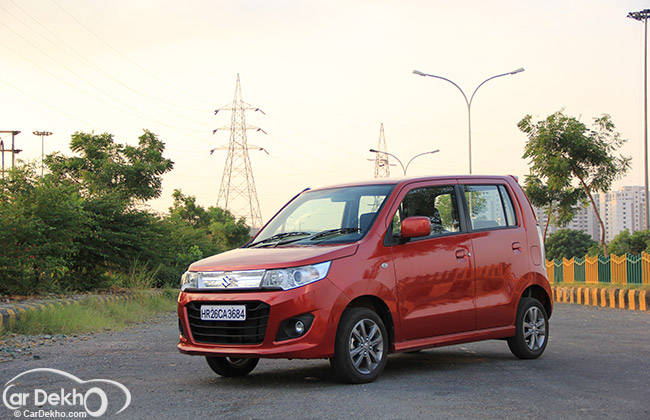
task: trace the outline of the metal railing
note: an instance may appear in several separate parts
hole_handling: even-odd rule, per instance
[[[643,252],[639,254],[629,254],[618,256],[613,254],[606,256],[602,255],[596,256],[574,257],[570,259],[565,258],[546,261],[546,269],[548,278],[551,283],[615,284],[645,284],[650,285],[650,253]]]

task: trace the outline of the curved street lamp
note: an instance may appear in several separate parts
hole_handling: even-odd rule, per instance
[[[447,81],[456,87],[462,94],[467,106],[468,114],[468,142],[469,164],[469,174],[472,174],[472,164],[471,141],[471,105],[474,97],[479,88],[487,82],[493,79],[509,75],[513,75],[524,71],[524,68],[518,68],[518,69],[508,72],[492,76],[486,79],[477,86],[469,99],[461,87],[450,79],[440,76],[421,72],[417,70],[413,70],[413,73],[417,75],[436,78]]]
[[[439,152],[439,148],[432,151],[429,151],[417,154],[410,159],[407,163],[405,167],[402,162],[398,157],[391,153],[374,149],[369,149],[370,152],[375,153],[379,153],[388,155],[396,159],[400,165],[403,170],[404,176],[406,176],[407,170],[412,161],[416,158],[423,155],[436,153]]]

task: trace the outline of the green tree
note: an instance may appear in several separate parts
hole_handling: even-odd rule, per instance
[[[609,252],[616,255],[623,255],[627,253],[638,254],[648,249],[650,242],[650,230],[637,231],[632,234],[629,233],[629,230],[625,229],[615,236],[609,244]]]
[[[546,179],[549,185],[554,188],[571,185],[575,182],[582,188],[587,198],[591,203],[601,227],[601,245],[605,254],[607,254],[607,246],[605,242],[605,231],[603,222],[593,197],[595,193],[608,191],[612,183],[628,171],[631,158],[615,154],[625,141],[616,131],[610,116],[605,114],[594,119],[593,127],[589,128],[577,119],[566,115],[560,111],[549,116],[544,120],[533,123],[531,114],[526,116],[518,123],[518,128],[528,136],[523,157],[531,160],[531,174]]]
[[[206,209],[196,204],[196,198],[192,196],[186,196],[179,190],[175,190],[173,194],[174,200],[172,207],[169,210],[169,219],[178,222],[183,222],[197,229],[204,229],[207,234],[218,248],[217,253],[243,244],[250,239],[250,229],[245,222],[244,218],[237,219],[230,211],[217,207],[210,206]]]
[[[543,240],[546,240],[548,227],[551,222],[558,226],[563,227],[573,219],[584,199],[584,192],[581,188],[573,187],[569,184],[560,186],[550,186],[548,182],[544,182],[539,176],[533,175],[527,175],[525,179],[525,191],[531,203],[536,207],[545,209],[547,218],[543,233]]]
[[[173,169],[173,162],[163,157],[164,143],[154,134],[146,130],[139,138],[138,146],[132,146],[116,143],[112,135],[108,133],[98,134],[77,132],[72,135],[70,149],[79,156],[66,157],[56,153],[47,156],[45,162],[54,177],[73,182],[84,196],[89,197],[110,196],[130,204],[136,201],[144,201],[159,197],[161,193],[162,175]]]
[[[169,209],[169,214],[162,219],[166,249],[160,252],[161,255],[167,255],[161,270],[161,276],[165,282],[177,281],[180,276],[190,263],[207,256],[217,254],[242,245],[250,239],[249,229],[243,218],[238,219],[227,210],[216,207],[205,208],[197,204],[195,197],[184,195],[179,189],[173,192],[174,203]]]
[[[586,256],[590,247],[597,244],[589,235],[581,231],[569,229],[561,229],[549,236],[545,243],[546,254],[548,259],[565,258],[569,259],[573,257],[581,257]]]
[[[163,157],[164,145],[153,133],[145,132],[137,146],[117,145],[110,134],[74,133],[70,146],[78,156],[49,155],[46,160],[51,172],[40,178],[33,164],[19,163],[18,168],[9,172],[0,182],[0,293],[20,294],[95,289],[118,285],[136,284],[128,278],[147,276],[145,284],[150,284],[155,277],[155,285],[176,284],[181,274],[192,261],[239,246],[249,239],[249,226],[226,210],[216,207],[201,208],[194,197],[184,195],[179,191],[174,191],[174,204],[167,215],[159,215],[143,209],[138,204],[161,194],[161,176],[172,168],[173,162]]]
[[[87,217],[78,227],[84,244],[73,264],[73,269],[79,279],[86,279],[84,285],[91,289],[106,280],[105,273],[118,272],[127,264],[135,259],[149,262],[162,258],[153,250],[158,250],[158,244],[164,240],[159,218],[151,213],[136,208],[136,204],[161,196],[162,175],[173,169],[173,162],[163,156],[164,143],[154,134],[146,130],[139,138],[137,147],[116,143],[110,133],[100,134],[77,132],[71,136],[70,148],[77,156],[64,156],[57,153],[47,156],[45,162],[51,173],[47,176],[59,183],[74,185],[83,199],[82,206]]]

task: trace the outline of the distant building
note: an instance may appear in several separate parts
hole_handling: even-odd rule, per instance
[[[605,217],[602,221],[605,223],[606,241],[612,240],[617,234],[626,229],[631,233],[640,230],[646,229],[645,216],[645,200],[644,187],[640,186],[625,186],[616,191],[600,194],[600,208],[605,207]]]
[[[646,229],[645,218],[645,201],[644,186],[625,186],[616,191],[598,194],[594,198],[605,227],[605,238],[609,243],[617,234],[626,229],[632,232]],[[588,206],[579,210],[572,221],[565,228],[582,231],[588,234],[596,241],[600,241],[600,224],[590,203]],[[545,209],[534,208],[539,223],[543,230],[546,223]],[[547,236],[555,232],[560,228],[551,224],[548,229]]]

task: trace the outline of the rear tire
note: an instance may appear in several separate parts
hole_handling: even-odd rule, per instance
[[[242,358],[220,357],[205,356],[206,360],[211,369],[220,376],[229,377],[235,377],[244,376],[251,372],[257,365],[260,360],[257,358]]]
[[[340,380],[347,383],[365,383],[374,381],[381,373],[386,365],[389,346],[388,335],[382,319],[372,310],[362,307],[349,309],[345,311],[340,321],[335,342],[335,356],[329,361],[335,373]]]
[[[507,342],[512,353],[517,357],[521,359],[535,359],[542,355],[548,343],[549,329],[548,318],[545,310],[542,304],[536,299],[527,297],[523,297],[518,306],[516,322],[516,332],[515,336],[508,338]]]

